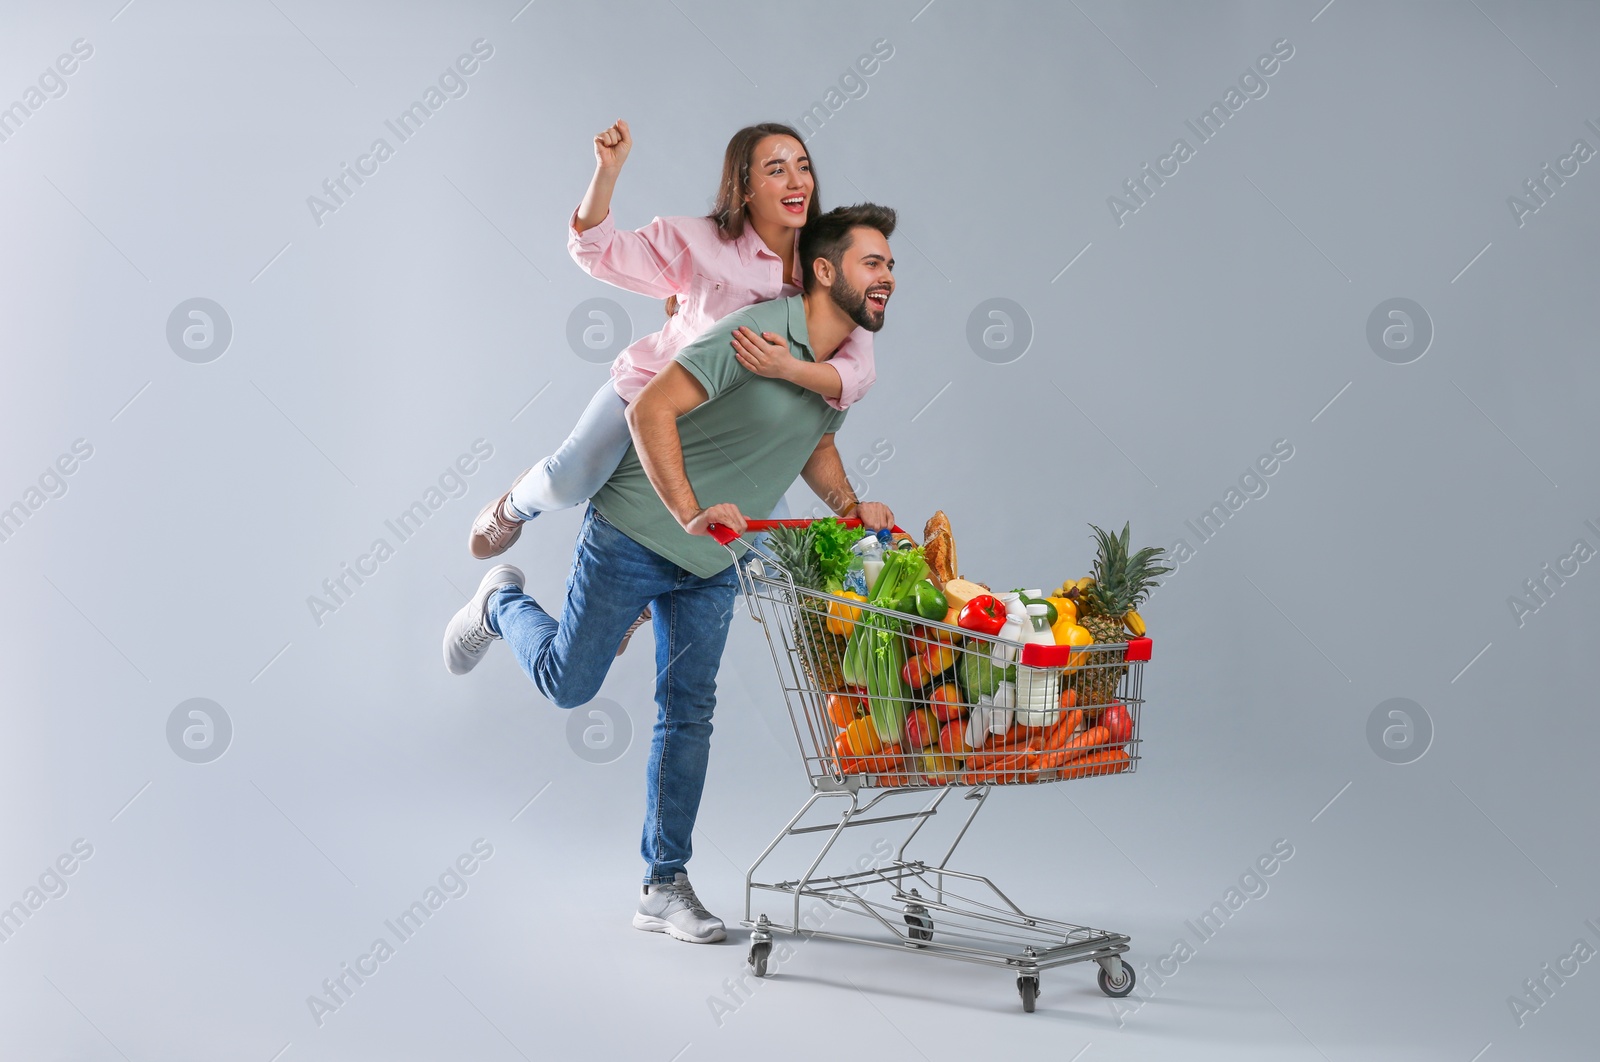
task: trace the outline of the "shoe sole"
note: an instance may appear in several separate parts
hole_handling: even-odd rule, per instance
[[[488,595],[504,585],[515,585],[520,589],[526,582],[524,573],[514,565],[500,563],[485,574],[472,598],[463,606],[463,610],[476,608],[481,612]],[[447,670],[454,675],[466,675],[483,659],[481,655],[467,663],[464,670],[456,670],[450,651],[452,644],[447,624],[445,639],[443,643],[444,659]]]
[[[705,944],[719,942],[726,939],[726,929],[718,929],[703,937],[695,937],[680,930],[666,920],[639,912],[634,915],[632,923],[634,928],[649,932],[659,932],[681,941],[698,944]]]

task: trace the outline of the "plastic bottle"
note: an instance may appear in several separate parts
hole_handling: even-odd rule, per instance
[[[965,742],[970,749],[978,749],[987,741],[991,719],[993,698],[988,694],[981,694],[970,711],[965,734]]]
[[[1028,621],[1026,606],[1022,604],[1019,594],[1014,593],[1002,593],[997,596],[1006,610],[1006,619],[996,637],[1003,641],[1018,642],[1022,640]],[[1017,659],[1017,652],[1014,647],[996,644],[991,652],[991,660],[998,666],[1004,667]]]
[[[888,531],[875,534],[865,534],[851,547],[855,557],[844,581],[846,587],[866,596],[870,595],[883,566],[883,557]]]
[[[1016,684],[1016,721],[1022,725],[1032,727],[1046,727],[1054,724],[1060,716],[1059,704],[1061,669],[1028,667],[1019,663]],[[1026,607],[1029,623],[1022,639],[1023,643],[1054,645],[1054,639],[1048,621],[1048,607],[1043,604],[1031,604]]]
[[[1000,681],[992,698],[992,705],[989,709],[989,729],[991,734],[1005,734],[1012,725],[1016,701],[1016,687],[1012,681]]]

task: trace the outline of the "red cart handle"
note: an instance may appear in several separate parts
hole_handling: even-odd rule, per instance
[[[780,520],[747,520],[747,533],[757,533],[771,530],[778,527],[805,527],[816,521],[809,519],[784,519]],[[709,534],[721,544],[726,546],[739,536],[724,525],[713,523],[707,526]],[[860,527],[863,522],[860,518],[840,518],[840,523],[847,527]],[[899,526],[889,528],[893,534],[907,535]]]

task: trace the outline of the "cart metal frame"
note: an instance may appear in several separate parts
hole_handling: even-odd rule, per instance
[[[1122,960],[1132,944],[1128,935],[1025,913],[989,877],[952,868],[949,862],[988,799],[993,784],[934,783],[921,776],[895,780],[868,773],[843,774],[827,752],[819,705],[828,692],[809,682],[819,655],[798,615],[803,597],[826,603],[843,600],[796,585],[790,573],[762,546],[748,542],[749,556],[741,558],[729,532],[717,536],[732,552],[751,617],[764,628],[812,790],[805,802],[757,857],[746,874],[743,925],[752,931],[748,962],[757,976],[766,976],[774,933],[838,940],[881,948],[904,950],[1014,971],[1024,1011],[1034,1011],[1042,971],[1074,963],[1095,962],[1101,991],[1114,998],[1128,995],[1135,985],[1134,970]],[[885,865],[841,874],[820,873],[821,866],[848,829],[904,822],[910,827]],[[1117,696],[1135,715],[1125,773],[1136,769],[1143,656],[1127,653],[1125,645],[1083,647],[1106,661],[1089,666],[1122,666]],[[935,863],[907,857],[907,849],[954,792],[970,804],[952,842]],[[776,881],[757,880],[758,871],[786,840],[812,834],[825,834],[821,847],[800,877]],[[801,904],[815,899],[864,921],[860,934],[804,925]],[[789,921],[778,921],[757,910],[757,892],[786,897]],[[917,810],[873,813],[891,797],[923,796]],[[801,825],[809,811],[830,804],[843,805],[830,821]],[[1025,785],[1074,777],[1071,771],[1046,770],[1025,781]],[[749,532],[769,531],[778,521],[750,521]],[[970,632],[932,622],[926,626],[970,636]],[[1014,644],[988,639],[997,650]]]

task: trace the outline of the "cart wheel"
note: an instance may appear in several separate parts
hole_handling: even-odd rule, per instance
[[[904,919],[909,928],[909,935],[913,941],[931,941],[933,930],[933,922],[926,908],[919,904],[911,904],[907,907]],[[921,947],[920,943],[912,946]]]
[[[1098,979],[1099,986],[1103,993],[1110,997],[1121,998],[1130,994],[1136,981],[1134,970],[1130,964],[1124,962],[1120,964],[1123,974],[1121,981],[1113,983],[1104,967],[1099,968]]]
[[[748,958],[748,962],[757,977],[765,977],[767,972],[767,963],[771,948],[771,941],[761,941],[752,944]]]
[[[1035,1012],[1035,1005],[1039,987],[1039,980],[1038,976],[1024,975],[1018,977],[1017,984],[1018,990],[1021,997],[1024,1011],[1030,1013]]]

